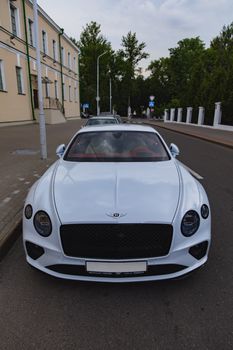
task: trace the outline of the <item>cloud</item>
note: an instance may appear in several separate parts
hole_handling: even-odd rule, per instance
[[[112,43],[113,49],[119,49],[121,44],[121,38],[130,30],[137,33],[138,41],[144,41],[147,45],[146,49],[150,54],[150,58],[141,63],[142,67],[146,67],[152,59],[156,59],[162,56],[167,56],[169,53],[168,49],[175,46],[179,40],[188,37],[194,37],[199,36],[208,46],[212,38],[219,34],[224,24],[230,24],[232,20],[233,6],[233,0],[97,0],[72,0],[66,1],[60,0],[56,0],[56,6],[54,6],[54,0],[37,0],[43,8],[55,21],[59,26],[64,27],[67,34],[78,38],[84,26],[88,23],[93,20],[101,24],[102,32],[107,39]]]

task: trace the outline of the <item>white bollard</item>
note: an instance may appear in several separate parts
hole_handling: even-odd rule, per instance
[[[177,122],[182,122],[182,114],[183,108],[178,108],[178,111]]]
[[[168,113],[168,109],[165,109],[164,112],[164,122],[167,122],[169,118]]]
[[[221,102],[216,102],[215,105],[214,119],[213,124],[214,127],[219,125],[220,124],[221,124],[222,111],[221,110]]]
[[[205,111],[204,107],[199,106],[201,107],[199,107],[198,120],[198,125],[203,125],[204,123],[204,117]]]
[[[186,124],[187,122],[188,124],[191,123],[192,119],[192,112],[193,108],[191,107],[187,107]]]
[[[174,121],[175,113],[175,108],[171,108],[170,111],[170,121],[173,122]]]

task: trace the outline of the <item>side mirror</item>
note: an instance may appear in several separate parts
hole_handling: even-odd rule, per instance
[[[171,143],[170,146],[170,151],[172,155],[174,158],[178,156],[180,153],[179,149],[175,144]]]
[[[60,159],[63,155],[65,150],[66,145],[65,147],[65,144],[62,144],[58,146],[56,150],[56,154]]]

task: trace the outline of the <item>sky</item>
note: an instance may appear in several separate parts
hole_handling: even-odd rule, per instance
[[[38,3],[47,13],[60,27],[64,28],[67,35],[78,39],[83,28],[88,23],[95,21],[100,24],[102,33],[111,43],[114,50],[121,48],[121,38],[130,31],[136,32],[138,40],[146,42],[146,50],[150,55],[149,59],[141,61],[139,65],[145,70],[148,65],[152,60],[169,55],[169,48],[175,47],[178,41],[182,39],[200,36],[208,48],[212,39],[219,34],[222,29],[223,25],[227,25],[233,22],[233,0],[65,0],[38,0]]]

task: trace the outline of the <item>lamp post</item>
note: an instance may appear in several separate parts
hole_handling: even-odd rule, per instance
[[[111,70],[109,70],[109,106],[110,114],[112,114],[112,85],[111,74]]]
[[[100,57],[101,57],[107,53],[109,51],[105,51],[105,52],[98,56],[97,59],[97,95],[96,99],[97,103],[97,115],[98,117],[100,113],[99,100],[100,102],[99,89],[99,61]]]
[[[38,81],[38,85],[39,107],[39,120],[40,136],[41,156],[42,160],[47,158],[47,150],[46,135],[45,122],[45,118],[43,106],[43,101],[42,84],[41,69],[40,52],[40,48],[38,30],[38,13],[37,0],[33,0],[34,18],[35,37],[36,51],[37,73]]]

